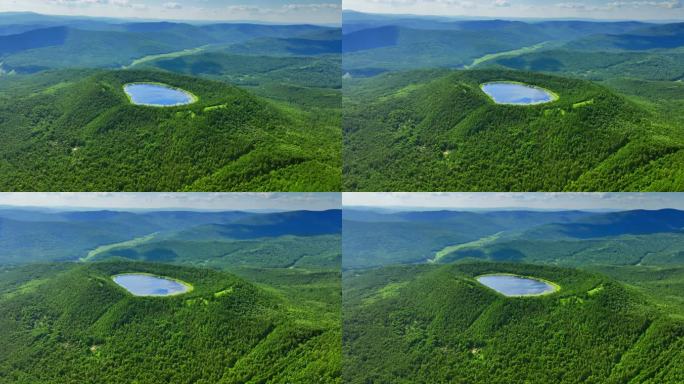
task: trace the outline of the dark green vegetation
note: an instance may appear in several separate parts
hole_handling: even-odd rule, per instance
[[[3,292],[2,301],[0,342],[3,346],[0,381],[10,383],[60,382],[155,382],[161,378],[166,382],[232,383],[241,382],[304,382],[313,376],[324,382],[335,382],[336,336],[327,328],[335,322],[306,312],[293,315],[287,313],[294,308],[289,302],[230,274],[206,270],[154,264],[128,263],[97,263],[93,265],[65,267],[50,265],[25,267],[26,271],[12,269],[3,273],[21,276],[21,272],[33,274],[35,279],[13,288],[14,281],[3,278],[3,286],[10,284],[11,290]],[[177,297],[143,298],[131,296],[111,280],[110,275],[130,271],[156,273],[178,277],[193,283],[194,291]]]
[[[0,186],[3,190],[196,191],[331,191],[341,189],[341,121],[340,29],[307,25],[274,26],[251,24],[126,23],[115,21],[11,15],[0,18],[0,26],[31,21],[33,29],[12,34],[22,28],[8,26],[8,35],[0,35],[0,158]],[[121,88],[126,82],[156,81],[185,89],[200,97],[197,104],[159,109],[129,104]]]
[[[0,210],[0,241],[5,249],[0,260],[0,383],[60,382],[117,383],[125,382],[156,383],[160,380],[171,383],[280,383],[341,382],[340,265],[340,211],[259,214],[242,212],[52,212],[21,210]],[[179,279],[193,285],[192,292],[170,297],[134,297],[116,284],[110,276],[130,272],[143,272]]]
[[[388,41],[345,51],[345,64],[352,78],[345,80],[344,117],[345,154],[344,185],[347,190],[381,190],[556,191],[677,191],[684,188],[682,119],[684,104],[682,54],[684,47],[684,24],[655,25],[636,23],[614,23],[562,21],[531,23],[504,21],[442,21],[423,19],[398,19],[351,15],[351,22],[344,27],[344,43],[354,47],[357,34],[370,33],[368,28],[400,29],[399,37],[391,45]],[[561,99],[544,105],[520,107],[493,104],[477,86],[486,81],[518,81],[547,88],[558,94]],[[446,42],[464,40],[454,46],[464,57],[431,47],[442,33],[454,36]],[[506,47],[494,47],[508,41],[506,36],[526,36],[528,40],[516,38]],[[417,45],[428,47],[424,59]],[[399,67],[385,65],[385,61],[403,64]],[[360,59],[368,61],[363,66],[355,67]],[[369,79],[362,76],[385,73]],[[408,58],[399,61],[394,54]]]
[[[590,382],[613,383],[679,383],[683,377],[684,320],[672,318],[639,295],[610,278],[577,270],[506,263],[468,263],[444,266],[424,266],[386,268],[345,276],[344,351],[345,362],[344,379],[350,383],[433,383],[438,382],[461,383],[581,383]],[[505,272],[532,275],[558,282],[562,288],[558,293],[532,298],[506,298],[477,283],[473,277],[488,272]]]
[[[343,323],[344,379],[352,383],[518,383],[585,383],[680,383],[684,377],[684,294],[683,226],[684,212],[673,210],[609,212],[540,212],[518,211],[464,212],[448,211],[383,213],[371,211],[345,210],[344,235]],[[560,285],[560,291],[545,296],[510,299],[479,284],[474,277],[489,273],[509,273],[545,279]],[[372,241],[364,234],[382,231],[383,242]]]

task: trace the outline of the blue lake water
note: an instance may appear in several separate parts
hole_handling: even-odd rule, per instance
[[[187,92],[162,85],[154,84],[137,83],[133,84],[128,84],[124,86],[124,90],[129,96],[134,104],[154,106],[172,106],[188,104],[194,102],[192,95]]]
[[[189,290],[188,286],[182,284],[176,281],[159,277],[143,274],[138,274],[133,273],[129,274],[123,274],[114,276],[113,279],[116,283],[124,288],[134,295],[137,296],[165,296],[174,295],[186,292]]]
[[[503,104],[528,105],[539,104],[549,102],[555,100],[552,94],[541,88],[514,83],[497,82],[482,84],[483,91],[493,99],[496,103]]]
[[[497,291],[507,296],[514,296],[537,295],[554,292],[556,288],[546,282],[530,278],[526,278],[509,275],[485,275],[477,278],[478,281],[484,285]]]

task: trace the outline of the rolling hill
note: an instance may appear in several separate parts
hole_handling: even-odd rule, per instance
[[[473,211],[364,208],[345,208],[343,215],[343,377],[345,382],[448,383],[679,383],[684,377],[682,348],[684,341],[684,261],[682,257],[684,213],[680,210],[535,211],[511,209]],[[537,279],[557,286],[557,290],[542,295],[508,296],[480,282],[479,276],[500,274]]]
[[[238,269],[281,268],[294,268],[306,270],[338,270],[341,262],[340,241],[341,223],[339,211],[303,212],[251,215],[225,223],[196,225],[186,229],[155,233],[139,240],[116,243],[90,251],[86,257],[87,262],[114,259],[172,263],[213,268],[241,273]]]
[[[124,382],[153,383],[161,377],[168,383],[195,382],[229,383],[240,382],[304,382],[314,377],[319,382],[338,382],[339,346],[339,329],[333,316],[316,316],[310,311],[228,273],[157,264],[127,263],[118,262],[83,265],[44,265],[2,271],[0,322],[3,330],[0,334],[0,382],[11,383],[46,382],[95,382],[107,383]],[[145,272],[177,277],[194,285],[193,292],[171,297],[134,297],[115,284],[109,276],[123,272]],[[298,309],[298,316],[290,313]],[[28,274],[32,280],[24,281]]]
[[[663,81],[676,81],[684,75],[681,60],[683,52],[681,48],[656,51],[638,52],[619,51],[615,52],[585,52],[569,49],[553,49],[493,59],[480,65],[480,67],[502,67],[511,69],[562,74],[598,81],[608,80],[623,77],[635,79]]]
[[[562,74],[599,81],[621,78],[662,81],[678,81],[684,74],[681,61],[684,45],[684,24],[666,24],[639,28],[629,33],[598,33],[552,47],[531,52],[523,52],[495,57],[480,64],[481,67],[504,67],[513,69]]]
[[[681,367],[684,326],[681,316],[675,317],[634,291],[605,276],[571,269],[507,263],[465,263],[445,266],[400,266],[345,274],[344,331],[343,345],[345,362],[344,379],[350,383],[379,382],[410,383],[451,382],[490,383],[528,382],[533,383],[572,383],[591,382],[614,383],[678,383],[684,374]],[[517,274],[547,279],[560,285],[560,292],[538,297],[514,298],[504,296],[478,283],[474,277],[491,272]]]
[[[683,212],[675,210],[662,210],[660,211],[631,211],[589,215],[580,219],[564,223],[541,224],[527,229],[522,228],[518,231],[484,241],[461,245],[452,249],[446,249],[434,261],[446,263],[465,258],[476,258],[499,261],[507,260],[581,267],[589,265],[631,265],[674,266],[684,263],[682,228]]]
[[[681,190],[681,136],[675,128],[648,108],[604,87],[586,81],[526,72],[494,70],[446,71],[425,71],[394,73],[359,82],[345,91],[345,187],[350,190],[367,191],[373,190],[442,191],[451,190],[474,191]],[[501,80],[526,83],[546,88],[561,96],[558,101],[532,106],[514,106],[495,104],[480,88],[480,84]]]
[[[346,12],[343,28],[344,114],[343,124],[345,145],[344,188],[353,191],[401,190],[408,191],[678,191],[682,189],[681,129],[684,103],[682,55],[682,23],[663,24],[569,20],[469,20],[453,18],[363,14]],[[496,105],[477,88],[485,81],[511,81],[545,87],[561,97],[553,103],[522,107]]]
[[[340,55],[289,56],[278,56],[276,52],[269,56],[256,55],[257,51],[252,51],[249,55],[245,53],[231,53],[238,50],[226,50],[206,51],[174,57],[163,57],[155,58],[136,64],[131,68],[161,70],[219,81],[235,85],[250,91],[260,96],[304,108],[322,120],[321,124],[338,124],[341,104],[341,80],[339,71]],[[277,49],[277,42],[273,44],[267,44],[272,51]]]
[[[671,23],[673,24],[660,25],[645,27],[634,30],[629,33],[615,34],[611,34],[603,33],[594,35],[568,43],[568,47],[582,50],[605,51],[617,50],[636,51],[673,48],[684,46],[684,23]]]
[[[240,89],[223,83],[153,71],[104,71],[80,79],[75,72],[51,72],[33,76],[49,77],[49,87],[45,89],[31,87],[11,96],[0,109],[0,121],[3,159],[0,163],[0,184],[4,190],[81,190],[133,190],[137,191],[220,190],[335,190],[339,184],[339,143],[336,139],[338,128],[296,108],[276,105]],[[140,81],[159,82],[183,88],[198,96],[199,102],[182,107],[156,108],[131,105],[123,91],[123,84]]]
[[[328,31],[332,28],[309,25],[292,25],[274,26],[254,24],[226,23],[198,25],[170,22],[149,22],[133,23],[91,20],[86,26],[67,19],[53,25],[41,26],[18,33],[0,36],[0,57],[6,70],[13,70],[19,73],[32,73],[39,70],[72,67],[120,67],[128,65],[137,59],[148,56],[181,51],[186,49],[217,45],[243,44],[257,38],[294,38],[298,36]]]
[[[180,211],[100,211],[1,207],[0,220],[0,383],[70,382],[117,383],[123,382],[156,383],[161,376],[168,383],[307,382],[341,383],[341,324],[340,315],[341,211],[227,212]],[[169,297],[133,296],[113,281],[112,276],[123,273],[144,273],[181,280],[193,287],[189,292]]]
[[[186,261],[192,265],[199,265],[208,258],[215,258],[222,263],[218,268],[229,267],[231,258],[244,258],[243,263],[260,267],[273,266],[269,257],[313,263],[332,268],[340,263],[339,236],[341,229],[341,212],[336,210],[319,212],[298,211],[275,213],[162,211],[158,212],[82,211],[73,212],[15,209],[0,209],[0,244],[3,250],[0,256],[0,265],[13,265],[39,262],[92,260],[99,260],[111,256],[124,257],[140,247],[145,249],[139,256],[129,258],[153,261]],[[311,255],[316,255],[316,261],[311,261]],[[171,255],[179,256],[179,260],[175,260]]]
[[[396,70],[405,70],[413,68],[460,67],[468,64],[476,58],[492,52],[507,51],[537,44],[545,40],[534,33],[520,33],[508,30],[494,31],[465,31],[419,30],[395,26],[383,26],[350,33],[344,35],[342,49],[344,53],[343,70],[354,76]],[[405,60],[408,56],[412,60]]]
[[[495,212],[439,211],[417,212],[404,212],[388,214],[345,209],[343,225],[343,268],[348,269],[362,269],[397,264],[412,264],[423,263],[435,258],[435,254],[454,245],[474,243],[481,239],[487,239],[493,236],[497,237],[507,232],[533,228],[545,223],[559,223],[572,222],[590,214],[585,212],[535,212],[531,211]]]
[[[592,39],[596,35],[620,35],[657,27],[652,24],[636,22],[594,22],[575,20],[523,21],[513,20],[468,20],[444,17],[431,17],[388,15],[356,14],[345,12],[343,16],[343,34],[344,70],[354,76],[362,77],[390,71],[432,68],[462,68],[487,55],[532,48],[537,49],[547,45],[561,45],[574,40],[581,44],[582,39]]]
[[[236,23],[134,22],[110,18],[56,17],[27,13],[0,14],[0,141],[0,185],[4,190],[129,191],[261,191],[339,191],[341,183],[341,129],[340,28],[312,25],[275,25]],[[190,91],[200,99],[187,107],[153,108],[132,106],[120,88],[127,82],[159,82]]]
[[[552,211],[548,212],[516,211],[466,212],[457,211],[376,213],[370,218],[367,212],[345,211],[343,244],[344,256],[343,265],[345,269],[363,269],[395,264],[450,263],[462,260],[512,261],[580,267],[596,265],[605,266],[645,265],[670,267],[684,264],[683,242],[684,212],[677,210],[642,210],[611,212]],[[382,233],[380,242],[372,235]]]

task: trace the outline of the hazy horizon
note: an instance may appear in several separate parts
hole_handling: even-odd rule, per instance
[[[448,193],[438,192],[416,193],[394,193],[343,193],[342,203],[343,207],[354,208],[364,208],[430,210],[440,209],[463,210],[526,210],[629,210],[642,209],[647,210],[670,209],[684,209],[684,196],[676,193],[561,193],[500,193],[496,192],[474,193]]]
[[[0,207],[29,208],[39,208],[63,210],[71,209],[76,210],[90,209],[119,210],[209,210],[213,211],[240,210],[246,211],[269,210],[291,211],[300,210],[325,210],[341,208],[341,198],[340,193],[254,193],[250,192],[191,193],[117,192],[85,192],[81,193],[67,192],[32,193],[10,192],[0,194]]]
[[[341,20],[341,2],[333,0],[305,0],[299,1],[265,0],[250,1],[247,5],[243,1],[225,0],[178,0],[174,1],[160,0],[5,0],[0,2],[0,13],[30,12],[48,16],[89,17],[120,19],[159,20],[195,22],[243,22],[289,24],[339,24]]]
[[[635,19],[631,18],[623,19],[615,18],[611,19],[586,17],[543,17],[521,16],[517,17],[511,16],[492,16],[474,15],[470,16],[458,15],[441,15],[425,14],[403,13],[385,13],[367,12],[354,9],[349,9],[343,8],[342,13],[350,12],[373,16],[394,18],[399,19],[423,18],[432,19],[436,22],[469,21],[484,20],[500,20],[530,22],[555,21],[575,21],[598,22],[635,22],[664,24],[673,23],[684,23],[684,16],[679,19]]]
[[[483,1],[457,0],[347,0],[343,4],[344,11],[403,16],[419,16],[520,19],[569,19],[601,20],[668,21],[684,21],[684,3],[680,0],[664,0],[644,1],[640,0],[614,1],[591,0],[585,1],[558,1],[551,3],[544,0],[487,0]]]

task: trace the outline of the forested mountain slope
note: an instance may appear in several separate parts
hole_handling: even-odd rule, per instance
[[[332,191],[341,189],[341,131],[340,28],[305,24],[275,25],[255,23],[140,21],[105,18],[47,16],[28,13],[0,13],[0,184],[5,190],[116,191],[245,191]],[[156,108],[131,105],[120,87],[129,82],[156,82],[187,90],[199,98],[192,105]]]
[[[339,184],[339,130],[331,122],[320,123],[315,115],[293,108],[276,105],[230,85],[167,73],[144,71],[103,71],[79,80],[73,72],[54,72],[41,75],[50,79],[48,88],[21,90],[5,99],[0,110],[0,152],[5,160],[0,161],[0,185],[6,190],[134,190],[138,191],[221,190],[335,190]],[[185,89],[198,97],[198,102],[184,106],[161,108],[132,105],[123,91],[124,84],[142,81],[160,82]]]
[[[113,383],[127,382],[154,383],[161,378],[168,383],[305,382],[313,378],[318,382],[329,383],[338,382],[339,336],[334,316],[316,316],[309,310],[294,307],[294,303],[227,273],[157,264],[125,263],[98,263],[78,266],[65,264],[32,266],[27,268],[3,270],[0,288],[0,322],[3,330],[0,334],[0,383],[62,382]],[[147,272],[181,279],[193,285],[194,289],[189,293],[168,297],[134,297],[113,282],[110,276],[123,272]]]
[[[0,383],[71,382],[113,383],[130,382],[156,384],[161,376],[168,383],[312,382],[341,383],[341,322],[340,317],[341,211],[221,212],[191,211],[104,211],[9,207],[1,207],[0,212]],[[179,280],[191,286],[191,291],[173,296],[135,296],[113,281],[114,274],[143,273]]]
[[[591,382],[614,383],[678,383],[684,376],[682,368],[684,333],[682,318],[671,315],[668,310],[657,309],[653,303],[619,283],[604,276],[575,270],[519,264],[493,263],[468,263],[444,266],[401,266],[345,274],[344,335],[345,381],[352,383],[378,382],[411,383],[455,382],[494,383],[528,382],[533,383],[578,383]],[[503,296],[477,282],[474,277],[487,273],[511,273],[547,279],[560,285],[560,291],[543,296],[520,298]]]
[[[679,190],[682,182],[681,162],[684,140],[677,130],[651,111],[610,90],[590,82],[533,73],[495,70],[471,71],[423,71],[412,74],[396,73],[357,83],[345,94],[345,187],[351,190],[453,190],[476,191],[642,190]],[[546,88],[559,95],[559,99],[550,103],[527,106],[496,105],[480,88],[480,84],[492,81],[515,81]]]
[[[345,12],[343,30],[345,164],[345,189],[363,191],[394,190],[413,191],[442,190],[488,191],[677,191],[682,189],[682,131],[684,100],[683,31],[681,23],[664,24],[570,20],[472,20],[435,16],[377,15]],[[548,89],[560,97],[555,102],[530,106],[495,105],[478,87],[485,81],[512,81]]]

